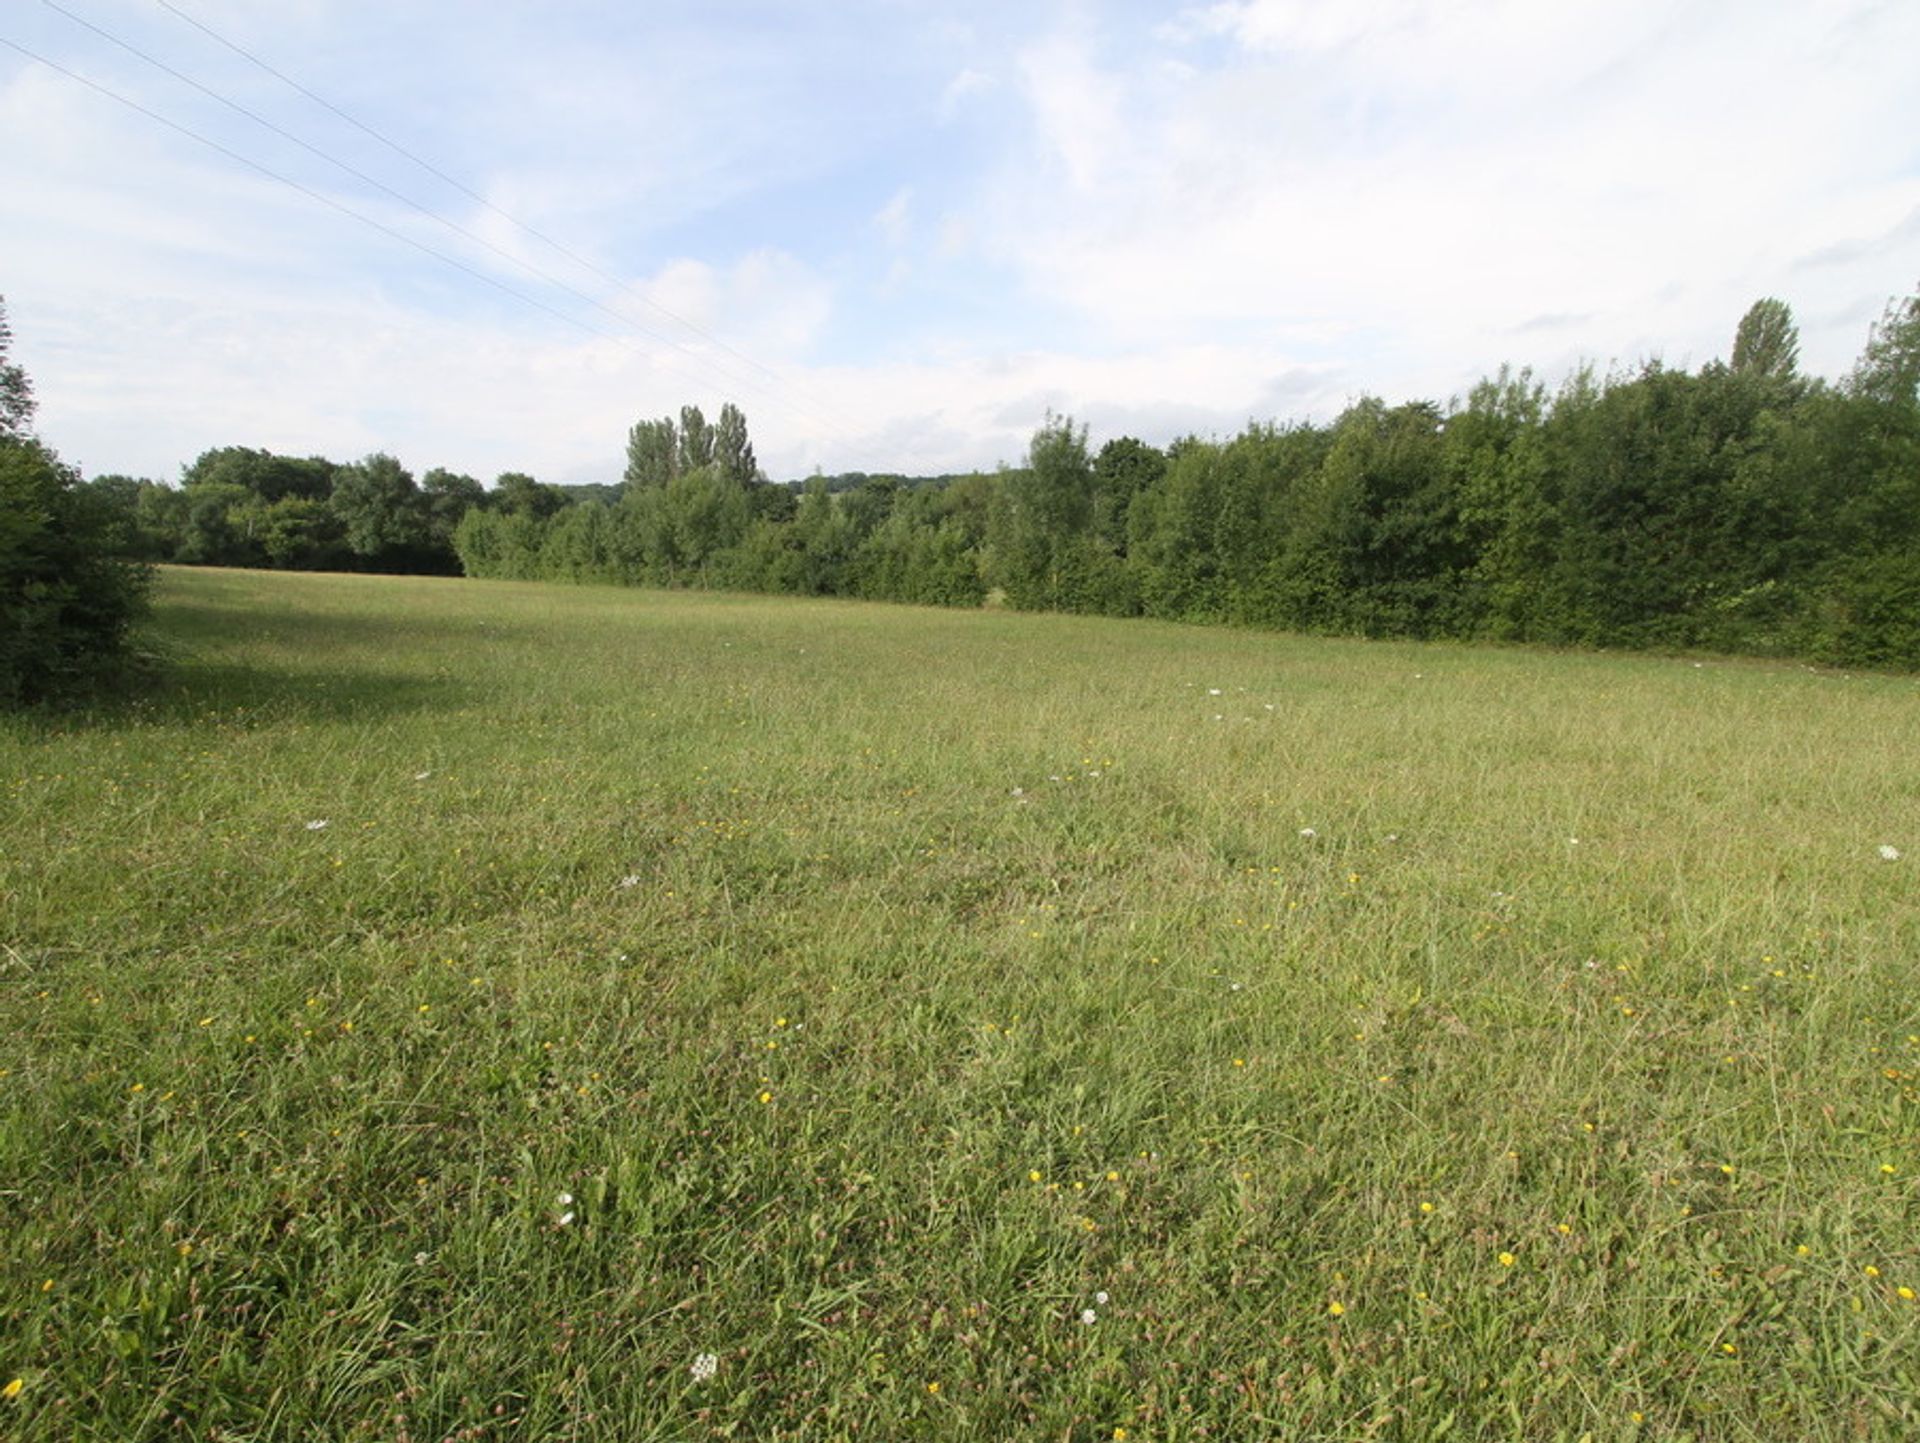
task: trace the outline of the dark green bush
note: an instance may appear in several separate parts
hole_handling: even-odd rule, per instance
[[[35,439],[0,437],[0,705],[15,706],[39,702],[122,674],[129,660],[132,628],[145,609],[150,573],[144,565],[124,559],[116,545],[118,520],[109,502],[80,485],[78,475]]]

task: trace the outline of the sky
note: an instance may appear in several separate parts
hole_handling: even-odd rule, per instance
[[[46,440],[85,471],[173,479],[204,449],[235,444],[349,460],[376,451],[489,479],[511,469],[557,483],[618,482],[633,422],[731,401],[746,413],[762,468],[775,480],[852,470],[930,474],[1018,463],[1049,411],[1087,425],[1091,439],[1232,435],[1250,421],[1327,420],[1360,396],[1448,403],[1506,363],[1556,383],[1577,367],[1699,366],[1728,354],[1740,315],[1759,297],[1786,300],[1800,326],[1802,370],[1843,377],[1890,299],[1920,290],[1920,5],[1908,0],[1231,0],[1204,4],[669,0],[616,6],[572,0],[9,0],[0,43],[0,287]]]

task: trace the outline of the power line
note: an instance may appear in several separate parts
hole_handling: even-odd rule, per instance
[[[749,379],[728,372],[706,357],[670,337],[649,328],[458,223],[443,216],[397,190],[192,78],[53,0],[42,0],[43,4],[146,63],[404,205],[516,267],[652,339],[683,353],[727,386],[742,386],[764,396],[773,404],[815,424],[832,425],[831,419],[797,409]]]
[[[664,306],[629,283],[502,208],[465,183],[323,97],[168,0],[154,0],[161,7],[315,103],[456,190],[574,264],[782,386],[795,391],[810,407],[814,402],[787,377],[733,347],[718,336]],[[829,410],[812,417],[829,423],[834,430],[851,431],[848,421]]]
[[[570,315],[408,235],[273,170],[90,79],[1,35],[0,42],[21,54],[154,121],[371,228],[412,247],[563,322],[618,344],[632,344],[625,338],[608,333],[576,317]]]

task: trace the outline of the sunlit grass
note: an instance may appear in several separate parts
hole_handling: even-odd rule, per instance
[[[1335,642],[1081,619],[445,581],[168,572],[158,614],[178,682],[127,715],[4,724],[0,800],[0,1185],[9,1239],[0,1273],[0,1432],[57,1438],[1115,1438],[1907,1438],[1919,1431],[1920,1145],[1920,683],[1770,665]]]

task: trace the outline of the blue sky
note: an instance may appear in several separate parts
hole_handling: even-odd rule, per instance
[[[170,0],[174,6],[461,183],[455,187],[303,96],[155,0],[60,0],[60,6],[305,142],[276,134],[38,0],[0,13],[0,34],[285,178],[276,180],[0,45],[0,282],[49,441],[85,469],[171,478],[203,448],[235,443],[346,459],[377,449],[487,477],[515,468],[555,481],[617,480],[627,426],[691,403],[743,407],[764,468],[781,480],[821,469],[936,471],[1015,462],[1049,408],[1089,423],[1094,437],[1230,433],[1251,419],[1325,418],[1361,394],[1445,402],[1506,361],[1557,379],[1578,363],[1696,365],[1727,352],[1740,313],[1765,294],[1794,307],[1806,370],[1842,375],[1888,299],[1920,288],[1920,7],[1900,0],[1730,3],[1229,0],[1211,4],[636,4]]]

